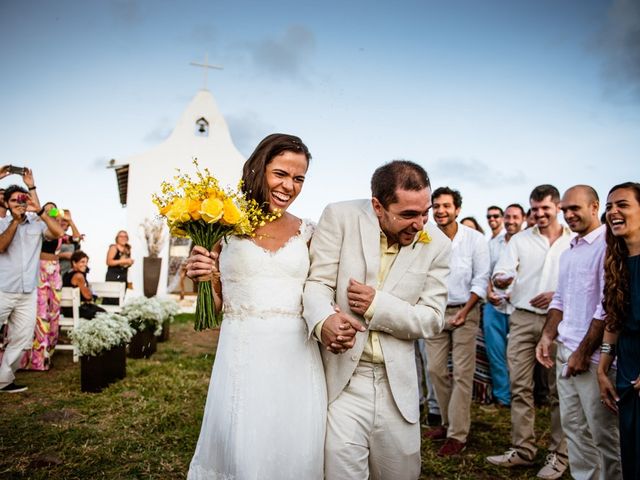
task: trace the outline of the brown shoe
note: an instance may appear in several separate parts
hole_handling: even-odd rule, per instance
[[[438,440],[442,440],[446,439],[447,435],[447,430],[444,426],[440,425],[429,430],[424,434],[425,437],[433,441]]]
[[[444,444],[436,454],[441,457],[457,455],[461,453],[466,447],[466,442],[461,442],[455,439],[451,438],[447,438]]]

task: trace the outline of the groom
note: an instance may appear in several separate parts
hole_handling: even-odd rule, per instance
[[[393,161],[378,168],[371,179],[372,199],[331,204],[324,210],[310,247],[311,266],[303,297],[305,319],[312,335],[323,344],[323,356],[329,400],[325,452],[325,475],[327,479],[374,479],[415,480],[420,474],[420,449],[419,400],[413,340],[433,336],[442,331],[447,297],[446,279],[449,271],[450,241],[437,227],[426,223],[431,203],[430,181],[423,168],[410,161]]]

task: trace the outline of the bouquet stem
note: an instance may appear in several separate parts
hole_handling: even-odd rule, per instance
[[[215,308],[212,285],[211,281],[198,282],[194,329],[200,331],[213,328],[220,326],[222,319],[222,312],[216,313]],[[220,228],[211,228],[199,222],[193,222],[189,227],[188,232],[195,245],[203,247],[210,252],[215,244],[224,236],[224,231]]]

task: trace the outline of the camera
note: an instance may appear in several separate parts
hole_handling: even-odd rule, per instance
[[[24,167],[18,167],[11,165],[9,165],[9,173],[13,174],[22,175],[20,176],[24,175],[26,168]]]
[[[20,204],[25,204],[25,206],[28,202],[29,196],[26,194],[19,194],[18,196],[17,194],[16,201]]]

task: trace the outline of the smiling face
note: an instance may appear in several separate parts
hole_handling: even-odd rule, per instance
[[[396,189],[396,195],[397,201],[393,203],[389,204],[387,208],[383,207],[377,198],[372,197],[372,204],[379,221],[380,227],[387,237],[388,245],[392,245],[397,243],[401,246],[408,246],[414,241],[417,233],[422,230],[428,218],[428,213],[431,206],[431,192],[429,188],[425,188],[420,190],[412,190]]]
[[[126,231],[119,231],[116,237],[116,243],[119,245],[123,246],[127,244],[129,240],[129,239],[128,235]]]
[[[606,210],[606,219],[611,229],[613,235],[629,239],[637,239],[640,235],[640,204],[633,189],[627,188],[620,188],[610,193],[607,199]]]
[[[493,232],[502,229],[503,223],[503,216],[500,211],[501,210],[495,209],[488,209],[487,214],[487,221],[489,226]]]
[[[531,212],[539,229],[545,229],[556,224],[557,222],[557,217],[559,210],[559,206],[552,199],[550,195],[539,201],[530,199]]]
[[[454,223],[459,214],[461,209],[455,206],[453,196],[449,194],[443,194],[433,199],[433,212],[434,218],[438,226],[442,228]]]
[[[599,226],[598,211],[599,203],[591,199],[584,190],[577,188],[567,190],[563,197],[561,207],[565,221],[571,230],[581,236],[586,235]]]
[[[84,273],[87,271],[88,263],[88,257],[84,257],[79,260],[80,261],[74,262],[73,261],[72,267],[74,270],[80,272]]]
[[[299,194],[302,188],[308,166],[308,162],[306,156],[302,153],[285,151],[272,159],[267,165],[265,169],[266,197],[270,211],[279,210],[285,212]]]
[[[511,236],[521,231],[522,225],[525,220],[524,216],[520,208],[511,206],[506,209],[504,215],[504,224],[507,235]]]

